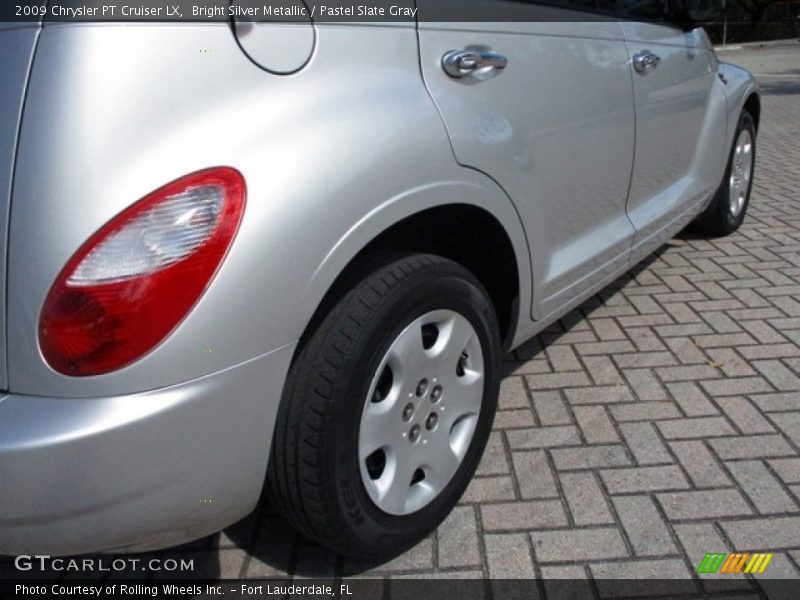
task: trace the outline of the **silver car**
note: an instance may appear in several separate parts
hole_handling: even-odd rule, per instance
[[[214,533],[252,512],[264,490],[297,530],[344,555],[382,559],[399,553],[433,531],[462,495],[482,455],[496,410],[502,356],[589,298],[689,224],[711,236],[730,234],[742,223],[750,197],[760,110],[758,89],[750,73],[719,61],[698,22],[720,8],[714,0],[672,2],[594,2],[589,20],[573,9],[491,0],[514,8],[515,21],[431,21],[424,14],[437,0],[417,0],[414,17],[394,22],[220,23],[7,23],[0,25],[0,231],[3,253],[0,294],[0,471],[0,554],[130,552],[167,547]]]

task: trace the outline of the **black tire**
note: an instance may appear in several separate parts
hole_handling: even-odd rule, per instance
[[[752,185],[756,154],[756,127],[752,116],[745,108],[740,115],[722,182],[710,204],[694,223],[694,229],[698,232],[709,237],[719,237],[728,235],[736,231],[741,225],[745,217],[749,204]],[[743,130],[749,130],[752,140],[752,159],[751,176],[747,189],[744,203],[740,211],[735,215],[731,212],[729,199],[731,175],[737,141]]]
[[[484,287],[471,273],[458,264],[438,256],[419,254],[391,259],[361,275],[360,280],[334,306],[305,340],[290,370],[278,414],[267,478],[267,491],[277,509],[298,531],[340,554],[360,561],[381,561],[402,553],[433,531],[454,507],[474,473],[490,433],[498,398],[501,343],[495,312]],[[477,332],[484,358],[483,399],[471,443],[451,480],[431,502],[413,514],[396,516],[381,510],[371,499],[361,479],[357,448],[361,415],[378,364],[392,342],[407,325],[427,312],[447,308],[465,317]]]

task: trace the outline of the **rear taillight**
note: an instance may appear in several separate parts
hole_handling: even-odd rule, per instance
[[[187,314],[209,284],[231,244],[240,222],[245,202],[245,183],[240,173],[232,168],[220,167],[196,172],[172,182],[146,196],[115,217],[94,234],[67,262],[46,297],[39,322],[39,341],[43,356],[55,371],[74,376],[102,374],[122,367],[142,356],[167,336]]]

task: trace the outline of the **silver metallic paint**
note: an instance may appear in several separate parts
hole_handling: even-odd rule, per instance
[[[531,312],[538,318],[554,311],[590,286],[594,277],[627,263],[634,230],[624,210],[634,149],[634,100],[630,80],[630,66],[619,23],[539,23],[511,24],[524,29],[527,34],[498,32],[496,23],[460,29],[457,24],[420,23],[420,51],[424,78],[447,124],[459,162],[482,170],[497,180],[514,200],[525,225],[531,247],[534,298]],[[479,84],[449,79],[437,63],[448,50],[468,48],[481,43],[510,58],[503,74]]]
[[[8,227],[9,209],[11,198],[13,174],[18,137],[19,121],[21,117],[30,67],[39,30],[38,24],[26,24],[22,25],[0,22],[0,103],[0,186],[0,251],[4,259],[6,255],[6,234]],[[7,389],[6,355],[6,260],[0,260],[0,389]]]
[[[634,181],[641,207],[661,191],[670,210],[636,212],[642,232],[635,232],[625,210],[635,154],[648,149],[634,147],[635,83],[628,52],[645,42],[654,52],[664,31],[641,25],[629,30],[612,21],[600,23],[421,24],[418,31],[400,26],[316,25],[316,44],[306,65],[293,75],[278,76],[263,70],[271,56],[287,64],[297,59],[268,55],[257,64],[246,56],[226,25],[46,25],[38,42],[20,134],[9,225],[7,291],[8,396],[0,401],[0,477],[15,484],[0,491],[0,552],[72,553],[103,550],[143,550],[188,541],[230,524],[253,508],[261,488],[278,402],[296,341],[334,280],[362,248],[393,224],[433,206],[462,203],[482,208],[500,222],[512,243],[519,271],[520,296],[512,346],[523,342],[601,288],[683,226],[706,205],[711,186],[721,178],[739,111],[757,87],[747,71],[717,62],[706,48],[671,51],[695,53],[725,74],[728,83],[701,77],[711,89],[661,90],[663,118],[677,123],[684,103],[692,106],[697,148],[669,170],[673,178],[692,174],[680,196],[669,197],[670,185],[653,187],[644,169]],[[36,326],[44,296],[67,258],[103,223],[150,191],[188,172],[216,165],[232,165],[245,174],[249,203],[238,237],[211,287],[179,327],[151,353],[123,370],[98,377],[72,378],[57,374],[44,363],[36,343]],[[471,43],[488,45],[510,58],[504,73],[477,85],[463,86],[444,75],[438,63],[445,52]],[[4,128],[0,144],[8,161],[9,129]],[[20,103],[20,85],[8,100]]]
[[[35,198],[36,202],[17,200],[12,207],[9,255],[9,385],[16,393],[78,397],[133,393],[178,383],[231,366],[297,339],[335,277],[367,242],[398,220],[435,205],[453,203],[476,204],[495,216],[507,231],[517,251],[518,264],[528,263],[522,227],[510,201],[490,179],[454,164],[447,135],[420,79],[414,29],[319,26],[316,58],[296,76],[276,77],[256,67],[241,53],[227,26],[210,24],[177,26],[165,37],[162,25],[112,26],[46,26],[39,43],[19,149],[15,199]],[[150,191],[183,174],[214,165],[235,165],[247,182],[247,207],[238,235],[218,275],[197,305],[171,336],[141,360],[115,373],[89,378],[71,378],[56,373],[45,364],[36,345],[36,325],[45,294],[68,257],[103,223]],[[56,223],[59,230],[43,246],[40,232]],[[165,50],[174,56],[170,62],[160,59]],[[59,102],[52,101],[53,89],[60,89]],[[364,44],[377,50],[362,53]]]
[[[627,211],[636,229],[635,245],[644,245],[649,252],[665,241],[658,233],[666,224],[712,195],[721,180],[720,173],[724,168],[726,123],[721,105],[722,96],[717,87],[716,60],[706,34],[700,29],[686,32],[674,27],[635,23],[622,23],[630,57],[645,48],[662,57],[658,67],[646,75],[635,74],[633,78],[636,95],[636,154]]]
[[[100,551],[140,551],[173,545],[213,533],[241,518],[255,507],[262,487],[281,388],[294,350],[293,344],[216,374],[147,393],[93,398],[57,398],[12,394],[0,402],[0,533],[0,554],[46,553],[60,555]]]

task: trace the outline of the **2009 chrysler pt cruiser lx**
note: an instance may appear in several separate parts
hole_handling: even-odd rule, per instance
[[[189,541],[225,528],[253,510],[263,490],[296,529],[347,556],[390,557],[413,544],[442,522],[469,483],[489,435],[498,395],[500,357],[594,294],[691,222],[711,236],[736,231],[748,207],[760,110],[757,86],[748,72],[718,61],[703,30],[692,25],[715,9],[713,1],[605,3],[608,15],[594,22],[575,22],[575,11],[514,1],[516,14],[550,15],[508,22],[433,22],[422,18],[430,0],[419,0],[420,18],[408,23],[270,25],[265,23],[5,24],[0,31],[3,83],[0,93],[0,220],[4,252],[0,311],[5,317],[0,352],[0,553],[143,551]]]

